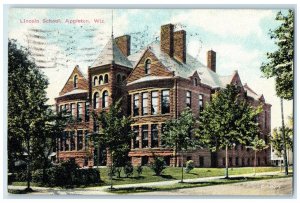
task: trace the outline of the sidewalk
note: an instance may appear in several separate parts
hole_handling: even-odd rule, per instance
[[[98,186],[96,187],[77,188],[69,189],[56,188],[38,187],[32,187],[32,189],[37,192],[31,193],[32,194],[36,194],[57,195],[111,195],[115,195],[106,191],[111,187],[109,186]],[[113,187],[117,189],[120,188],[148,187],[159,186],[165,186],[175,184],[179,182],[181,180],[173,180],[171,181],[152,182],[148,183],[129,184],[121,185],[114,185]],[[196,182],[218,180],[216,179],[224,178],[224,176],[218,176],[214,177],[210,177],[191,179],[184,179],[184,182],[190,182],[188,183]],[[281,172],[265,172],[263,173],[256,173],[256,176],[273,175],[278,175],[283,173]],[[21,190],[27,188],[24,186],[14,186],[10,185],[9,184],[8,189],[15,190]],[[245,178],[254,176],[253,172],[252,174],[248,174],[232,175],[229,177],[245,177]]]

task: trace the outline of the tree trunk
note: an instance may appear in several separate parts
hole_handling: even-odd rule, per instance
[[[288,175],[288,171],[287,156],[286,146],[285,133],[284,115],[283,110],[283,99],[281,98],[281,111],[282,127],[282,131],[283,147],[283,155],[285,170],[285,175]]]
[[[256,151],[254,151],[255,155],[254,153],[255,156],[254,161],[254,177],[256,174],[256,158],[257,160],[256,155]]]
[[[30,188],[30,184],[31,180],[30,181],[31,176],[30,169],[30,163],[31,165],[30,160],[30,137],[28,137],[27,140],[27,186],[26,190],[28,190],[29,192]]]
[[[174,167],[177,167],[177,143],[174,149]]]
[[[181,166],[181,172],[182,174],[181,179],[181,183],[183,183],[183,152],[182,150],[181,157],[181,163],[182,161]]]
[[[225,173],[225,177],[226,179],[229,178],[228,173],[228,145],[226,145],[225,152],[225,166],[226,164],[225,168],[226,166]]]
[[[114,189],[113,188],[113,179],[112,181],[113,173],[113,163],[112,152],[110,152],[110,157],[111,161],[110,168],[110,190]]]

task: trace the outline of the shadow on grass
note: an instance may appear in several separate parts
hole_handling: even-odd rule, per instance
[[[20,190],[18,189],[19,190],[8,189],[8,193],[15,194],[27,194],[35,192],[35,191],[30,188],[31,189],[26,189],[28,188]]]
[[[167,179],[171,179],[175,180],[177,178],[172,177],[174,176],[168,175],[161,175],[162,178]]]

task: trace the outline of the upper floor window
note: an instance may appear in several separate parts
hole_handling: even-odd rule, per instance
[[[117,83],[121,83],[121,75],[119,74],[117,74]]]
[[[186,94],[186,103],[187,107],[190,107],[191,109],[191,91],[187,91]]]
[[[151,60],[149,59],[147,59],[145,63],[145,74],[150,74],[151,72]]]
[[[103,83],[103,76],[101,74],[99,77],[99,85],[102,85]]]
[[[94,109],[98,109],[99,107],[99,93],[97,92],[94,93],[93,103],[94,107],[93,105]]]
[[[194,78],[194,86],[197,86],[198,85],[198,81],[197,78]]]
[[[105,74],[104,78],[104,82],[105,84],[108,83],[108,74]]]
[[[122,77],[122,81],[123,83],[126,79],[126,76],[124,74]]]
[[[147,115],[148,113],[148,92],[144,92],[143,94],[142,92],[142,115]]]
[[[268,115],[267,111],[265,111],[264,120],[264,128],[267,129],[267,128],[268,124],[267,126],[268,122]]]
[[[85,105],[85,121],[89,121],[89,120],[90,108],[89,110],[90,106],[89,102],[86,102]]]
[[[83,131],[82,130],[78,130],[77,133],[77,150],[82,150],[83,148]]]
[[[107,108],[108,106],[108,91],[105,90],[102,94],[102,108]]]
[[[152,92],[151,93],[151,113],[152,115],[156,115],[158,112],[158,91],[154,91]]]
[[[133,110],[134,112],[133,111],[133,116],[135,116],[139,115],[139,94],[135,94],[134,97]]]
[[[95,76],[94,79],[93,84],[94,82],[94,86],[97,86],[98,84],[98,76]]]
[[[73,80],[74,84],[74,88],[78,88],[78,76],[76,74],[74,77],[74,82]]]
[[[77,120],[79,121],[83,121],[83,117],[82,119],[83,115],[83,104],[84,103],[81,102],[77,103]]]
[[[203,96],[201,93],[199,96],[199,111],[203,111]]]
[[[161,101],[162,100],[161,102],[162,106],[161,104],[162,108],[161,106],[162,110],[162,114],[170,113],[170,91],[168,90],[163,90],[162,92],[162,96],[160,97],[162,97]]]
[[[75,115],[75,110],[76,108],[75,103],[71,103],[71,115],[74,119]]]

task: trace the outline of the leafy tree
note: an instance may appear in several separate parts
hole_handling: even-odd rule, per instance
[[[213,151],[225,149],[226,163],[225,178],[228,178],[228,148],[232,148],[234,145],[239,144],[245,145],[251,142],[259,132],[257,117],[261,111],[261,107],[256,109],[248,104],[245,96],[241,92],[240,88],[233,85],[228,85],[225,89],[221,89],[212,95],[212,101],[205,106],[204,110],[200,113],[197,134],[199,138],[203,142]]]
[[[111,159],[110,170],[112,171],[116,160],[116,164],[119,159],[120,151],[125,152],[124,156],[128,157],[128,153],[130,148],[130,143],[133,135],[131,131],[131,126],[132,120],[130,117],[126,117],[121,108],[121,99],[111,105],[107,111],[102,111],[98,117],[101,128],[101,143],[109,149],[110,161]],[[112,172],[110,175],[111,185],[111,189],[113,188],[112,179]]]
[[[44,115],[48,108],[45,104],[47,100],[46,91],[48,84],[46,77],[42,74],[33,61],[31,61],[28,51],[22,47],[18,47],[15,41],[10,40],[8,44],[8,150],[9,164],[11,167],[16,160],[22,158],[22,155],[26,155],[27,171],[27,190],[30,191],[31,171],[31,164],[35,159],[32,147],[36,141],[40,133],[40,126],[44,121]]]
[[[271,143],[273,147],[276,151],[276,155],[281,156],[283,155],[284,145],[282,133],[283,132],[281,128],[281,127],[279,128],[274,128],[273,131],[271,138]],[[292,128],[286,126],[284,132],[285,130],[285,137],[286,149],[288,150],[292,150],[293,152],[293,132]]]
[[[289,100],[293,99],[293,85],[294,81],[293,76],[293,70],[294,62],[293,64],[294,54],[294,11],[289,9],[286,15],[285,15],[280,12],[277,13],[276,20],[282,24],[274,30],[270,30],[270,38],[275,41],[276,46],[277,44],[277,50],[271,53],[267,53],[267,62],[262,64],[261,69],[265,78],[275,78],[275,82],[276,92],[277,96],[281,98],[281,111],[282,127],[281,125],[283,144],[283,154],[285,166],[285,174],[288,175],[288,170],[286,150],[285,133],[285,129],[283,109],[283,99]]]
[[[254,174],[256,174],[256,170],[257,156],[256,157],[257,153],[258,152],[268,148],[268,144],[267,146],[265,142],[263,139],[259,139],[259,138],[257,135],[254,140],[251,143],[249,147],[250,148],[254,151]]]
[[[155,172],[155,175],[160,176],[165,168],[166,168],[165,162],[163,158],[161,157],[154,157],[154,162],[150,164],[151,169]]]
[[[177,164],[177,153],[181,151],[181,159],[182,159],[181,163],[182,173],[181,182],[183,182],[183,155],[184,151],[195,148],[197,144],[196,140],[192,138],[191,132],[195,124],[195,119],[190,108],[186,108],[180,115],[177,119],[173,119],[166,122],[165,124],[164,131],[161,137],[161,140],[164,146],[167,147],[173,148],[174,155],[175,161],[175,167]]]

